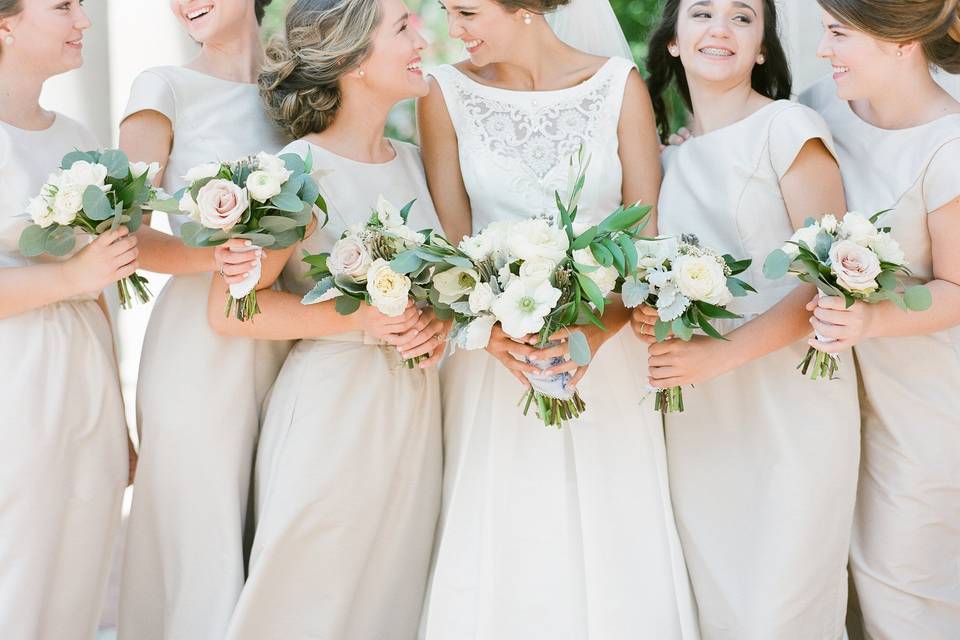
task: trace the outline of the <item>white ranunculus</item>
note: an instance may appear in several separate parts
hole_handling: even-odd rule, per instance
[[[359,237],[352,235],[348,235],[335,243],[327,260],[327,266],[333,276],[343,275],[351,278],[358,282],[364,282],[373,261],[367,248]]]
[[[550,279],[556,268],[556,263],[547,258],[536,258],[524,262],[520,265],[519,274],[519,278],[525,282],[528,286],[535,286]]]
[[[475,270],[459,267],[454,267],[433,276],[433,285],[438,293],[440,303],[448,305],[459,300],[463,297],[469,295],[477,285],[480,279],[479,275]]]
[[[456,343],[457,347],[467,350],[473,350],[484,349],[488,345],[493,326],[497,320],[495,316],[491,314],[484,314],[474,319],[458,333]]]
[[[282,180],[275,174],[260,170],[252,172],[248,177],[246,183],[246,187],[251,198],[261,203],[265,203],[271,198],[279,194],[282,189]]]
[[[201,224],[208,228],[228,230],[236,224],[243,215],[249,206],[249,200],[246,190],[228,180],[220,179],[214,179],[205,184],[199,191],[197,199]]]
[[[594,271],[584,274],[597,285],[604,297],[610,294],[616,286],[619,274],[616,268],[612,266],[605,267],[599,264],[589,249],[581,249],[573,252],[573,257],[575,261],[586,266],[597,267]]]
[[[840,226],[840,238],[854,242],[863,246],[867,246],[879,233],[874,224],[868,218],[857,212],[848,212],[844,217]]]
[[[48,227],[55,222],[54,216],[54,212],[45,198],[40,196],[30,199],[27,210],[33,222],[43,228]]]
[[[273,176],[282,184],[287,181],[292,173],[287,167],[283,159],[278,156],[263,152],[259,152],[256,157],[258,170]]]
[[[793,243],[803,243],[812,251],[815,249],[816,239],[820,232],[821,228],[819,224],[815,223],[812,225],[803,227],[795,231],[790,240]],[[799,248],[796,244],[786,243],[782,250],[793,258],[799,254]]]
[[[702,301],[710,304],[722,306],[732,301],[732,295],[727,286],[726,282],[727,278],[722,264],[714,257],[708,256],[681,255],[672,264],[675,282],[680,292],[686,297],[694,301]]]
[[[899,243],[887,232],[881,232],[868,245],[877,255],[881,262],[884,262],[902,266],[906,264],[905,255]]]
[[[492,303],[495,297],[491,285],[485,282],[479,282],[469,296],[468,300],[470,309],[472,313],[477,314],[489,310]]]
[[[53,218],[56,223],[63,225],[68,225],[74,221],[78,213],[82,210],[83,204],[83,193],[86,187],[78,184],[67,183],[61,186],[54,197],[53,204]]]
[[[561,291],[546,281],[534,286],[527,286],[521,279],[514,279],[503,293],[492,302],[491,309],[499,321],[505,333],[514,338],[518,339],[529,334],[537,333],[543,328],[545,317],[551,312],[561,295]]]
[[[868,294],[876,290],[878,286],[876,279],[881,272],[880,260],[874,252],[868,248],[851,240],[841,240],[833,245],[830,251],[831,267],[832,272],[837,276],[838,282],[844,289],[855,293]]]
[[[61,185],[70,184],[77,186],[82,187],[81,191],[91,185],[100,187],[104,186],[108,171],[106,167],[98,163],[92,163],[80,160],[74,163],[70,169],[64,171],[60,181]]]
[[[186,189],[178,204],[180,211],[187,215],[196,222],[200,222],[200,213],[199,208],[193,198],[189,189]]]
[[[376,205],[376,210],[377,216],[382,225],[389,228],[394,227],[399,227],[405,224],[403,218],[399,209],[385,198],[383,195],[379,195]]]
[[[650,240],[646,239],[640,239],[635,241],[635,245],[638,255],[638,266],[643,269],[656,269],[662,265],[667,261],[675,258],[678,248],[678,240],[674,237],[664,237]]]
[[[829,233],[833,234],[836,233],[839,225],[837,218],[831,214],[827,214],[822,217],[817,224],[821,228]]]
[[[544,219],[528,219],[515,224],[506,240],[506,245],[512,255],[521,260],[526,261],[542,258],[549,259],[556,265],[565,257],[569,246],[569,240],[565,231],[554,226],[548,221]]]
[[[206,178],[212,178],[217,176],[221,169],[221,163],[207,163],[196,166],[190,169],[183,178],[186,182],[189,185]]]
[[[411,279],[405,275],[393,271],[386,260],[379,258],[373,262],[367,274],[367,283],[366,288],[370,296],[372,304],[385,315],[393,317],[400,316],[407,307],[411,285]]]
[[[472,260],[476,262],[480,262],[487,259],[490,255],[493,248],[490,242],[490,235],[479,234],[474,236],[465,236],[459,243],[458,248]]]
[[[147,175],[147,179],[149,183],[152,183],[160,171],[160,165],[156,162],[147,163],[138,161],[139,162],[131,162],[129,166],[131,174],[134,179],[141,177],[145,172]]]

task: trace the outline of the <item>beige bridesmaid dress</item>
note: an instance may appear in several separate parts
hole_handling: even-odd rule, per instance
[[[121,503],[127,477],[126,427],[109,321],[96,301],[101,292],[95,291],[0,320],[0,360],[6,369],[0,389],[0,548],[0,636],[14,640],[90,640],[96,633],[112,561],[114,541],[120,528]],[[45,255],[27,259],[17,250],[20,233],[31,222],[25,208],[66,154],[74,149],[91,150],[99,147],[91,132],[76,122],[58,113],[52,126],[42,131],[25,131],[0,122],[0,268],[18,268],[62,259]],[[90,238],[78,241],[79,250]]]
[[[684,390],[686,411],[665,416],[669,477],[679,532],[699,610],[702,637],[706,640],[837,640],[842,637],[847,591],[846,566],[856,487],[859,446],[859,417],[856,373],[850,353],[842,355],[840,380],[812,381],[794,369],[807,350],[806,340],[802,340],[702,384]],[[664,235],[696,234],[705,245],[754,263],[743,276],[760,293],[735,299],[729,308],[744,318],[716,324],[724,334],[762,314],[791,292],[797,281],[764,279],[761,268],[766,257],[794,232],[778,185],[807,141],[819,139],[832,151],[831,133],[813,110],[787,101],[775,101],[734,124],[693,139],[667,153],[659,206],[659,228]]]
[[[261,405],[289,349],[289,342],[270,342],[218,336],[209,327],[206,310],[211,278],[210,273],[173,276],[156,300],[144,340],[137,388],[137,414],[141,445],[121,583],[119,634],[120,640],[222,639],[245,578],[244,533],[248,523],[248,500]],[[276,152],[286,143],[283,134],[267,119],[255,84],[234,83],[180,67],[159,67],[144,71],[134,82],[124,117],[147,109],[161,114],[172,122],[174,139],[162,186],[172,194],[184,185],[183,176],[191,167],[212,161],[231,160],[261,151]],[[177,234],[183,218],[171,215],[171,228]]]
[[[259,445],[255,484],[257,526],[246,583],[227,635],[230,640],[302,639],[357,640],[412,640],[417,633],[440,502],[441,476],[440,390],[436,369],[406,369],[398,352],[357,332],[298,341],[287,358],[268,400]],[[393,141],[397,157],[384,164],[366,164],[340,157],[318,146],[298,140],[286,149],[304,156],[309,148],[316,168],[332,172],[320,181],[330,209],[330,221],[302,244],[309,253],[328,252],[349,225],[366,222],[380,194],[398,206],[416,198],[408,223],[415,229],[439,228],[425,180],[418,149],[412,145]],[[300,296],[314,287],[298,250],[288,263],[282,277],[286,288]]]
[[[851,567],[867,636],[873,640],[954,640],[960,637],[960,325],[929,335],[869,339],[854,348],[862,382],[862,463],[851,553]],[[934,278],[928,215],[960,197],[960,115],[948,115],[924,125],[901,130],[879,129],[860,119],[843,100],[836,97],[834,84],[829,78],[811,89],[801,98],[821,113],[835,135],[849,207],[869,215],[882,209],[894,209],[884,219],[904,251],[917,284]]]

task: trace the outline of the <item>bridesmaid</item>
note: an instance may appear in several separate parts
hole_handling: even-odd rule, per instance
[[[248,501],[260,406],[283,361],[289,345],[215,336],[206,321],[206,299],[215,266],[212,249],[189,249],[176,236],[183,218],[171,217],[172,236],[143,226],[139,232],[145,269],[174,275],[156,301],[145,338],[138,385],[138,415],[142,454],[129,525],[121,590],[119,638],[133,640],[172,638],[222,638],[244,581],[244,530],[248,523]],[[172,194],[184,185],[184,175],[196,164],[279,150],[288,139],[266,116],[254,82],[264,58],[258,25],[268,2],[261,0],[182,0],[171,2],[173,12],[192,38],[202,43],[198,57],[184,67],[157,67],[143,72],[135,80],[120,128],[120,145],[133,160],[160,161],[159,183]]]
[[[411,305],[401,317],[391,318],[364,304],[349,317],[338,314],[332,301],[306,306],[299,301],[313,286],[301,253],[328,252],[348,227],[366,222],[379,194],[399,206],[416,197],[409,222],[414,229],[438,228],[417,147],[383,137],[388,114],[399,101],[424,95],[428,88],[420,70],[420,51],[426,46],[402,0],[296,0],[286,16],[286,42],[276,44],[259,84],[273,118],[297,139],[284,151],[312,157],[316,169],[330,173],[319,181],[329,209],[329,222],[294,249],[281,277],[288,292],[264,291],[257,295],[263,313],[253,323],[224,318],[225,286],[217,277],[210,291],[210,322],[222,334],[270,339],[299,339],[283,366],[265,409],[255,480],[257,525],[247,580],[227,635],[230,640],[276,638],[327,638],[341,640],[412,640],[418,627],[440,502],[441,446],[439,383],[434,365],[441,356],[446,325]],[[431,353],[418,369],[406,369],[401,359]],[[225,274],[238,276],[246,267],[223,262]],[[218,259],[234,256],[227,250],[218,250]]]
[[[775,0],[669,0],[650,44],[650,86],[662,134],[670,131],[663,93],[674,82],[692,113],[693,139],[667,151],[659,203],[660,231],[667,235],[696,234],[705,245],[754,262],[745,277],[760,293],[737,299],[729,306],[744,319],[717,323],[728,342],[697,335],[689,343],[674,339],[652,345],[654,312],[647,307],[634,313],[633,328],[650,346],[650,382],[652,386],[694,385],[686,397],[686,411],[665,416],[669,477],[678,526],[698,606],[703,637],[709,640],[836,640],[842,637],[846,598],[846,563],[857,478],[859,419],[855,370],[848,353],[842,360],[842,380],[816,384],[794,370],[806,351],[810,327],[804,306],[814,293],[812,286],[764,279],[763,260],[809,218],[846,211],[841,182],[829,129],[813,110],[787,101],[792,87],[786,58],[778,38]]]
[[[933,294],[934,305],[924,313],[905,313],[893,304],[855,305],[846,311],[838,299],[825,298],[815,307],[813,325],[822,335],[839,340],[828,346],[812,343],[829,352],[845,352],[854,345],[862,382],[862,462],[851,553],[851,568],[868,638],[958,638],[960,627],[960,425],[960,243],[960,105],[931,78],[930,65],[960,74],[960,20],[956,0],[821,0],[825,30],[818,54],[832,63],[835,73],[801,97],[822,114],[835,135],[850,207],[866,214],[892,208],[884,219],[906,255],[916,283],[925,282]]]
[[[126,431],[110,326],[101,291],[119,279],[131,275],[137,267],[137,240],[123,228],[107,232],[65,258],[25,258],[18,250],[19,235],[30,222],[24,211],[65,154],[75,149],[98,149],[98,143],[85,127],[61,114],[44,110],[37,102],[46,79],[81,66],[84,33],[91,25],[78,0],[0,0],[0,177],[0,360],[10,368],[0,388],[0,575],[0,628],[4,637],[35,640],[89,640],[96,632],[120,522],[121,500],[127,477]]]

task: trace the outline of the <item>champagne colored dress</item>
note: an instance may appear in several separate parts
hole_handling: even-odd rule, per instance
[[[855,496],[859,447],[859,418],[856,371],[849,352],[841,357],[840,379],[812,381],[795,369],[809,346],[803,340],[694,387],[684,389],[685,412],[668,414],[665,419],[669,475],[678,527],[699,610],[702,635],[707,640],[837,640],[842,637],[847,593],[846,565]],[[696,234],[705,246],[754,263],[742,277],[760,293],[736,299],[728,307],[744,319],[716,323],[723,334],[767,311],[798,286],[796,279],[767,280],[761,271],[765,258],[792,235],[793,229],[779,185],[807,141],[819,139],[832,151],[832,138],[822,119],[810,109],[784,100],[770,103],[739,122],[691,140],[667,152],[659,205],[659,229],[664,235]]]
[[[0,360],[6,368],[0,391],[0,592],[0,636],[18,640],[89,640],[96,632],[120,524],[122,496],[127,477],[126,430],[110,325],[96,299],[101,292],[95,291],[0,320]],[[15,268],[67,259],[44,255],[33,258],[22,257],[18,248],[20,233],[32,222],[25,212],[28,200],[38,194],[43,183],[59,167],[62,157],[74,149],[93,150],[99,146],[90,131],[76,122],[58,113],[52,126],[42,131],[21,130],[0,122],[0,268]],[[90,240],[78,237],[77,251]]]
[[[877,640],[951,640],[960,637],[960,325],[929,335],[869,339],[854,347],[862,382],[862,463],[851,553],[851,567],[868,637]],[[815,85],[801,98],[822,114],[836,138],[849,207],[868,215],[884,209],[894,209],[883,219],[902,248],[915,278],[909,284],[928,282],[934,278],[928,215],[960,197],[960,115],[948,115],[921,126],[900,130],[881,130],[858,117],[846,102],[837,98],[831,78]]]
[[[156,300],[145,336],[138,379],[137,411],[141,444],[121,588],[119,636],[122,640],[222,639],[244,581],[244,532],[248,517],[248,500],[261,405],[289,348],[289,343],[217,336],[206,321],[210,273],[173,276]],[[158,67],[143,72],[134,82],[124,117],[149,109],[161,114],[172,122],[174,139],[162,186],[172,194],[184,185],[183,177],[190,168],[203,163],[236,159],[259,151],[276,152],[286,143],[283,134],[267,119],[255,85],[231,82],[180,67]],[[171,215],[171,226],[177,234],[183,218]]]
[[[407,369],[396,349],[356,332],[298,341],[287,358],[267,402],[259,446],[256,479],[257,528],[250,561],[249,576],[227,636],[231,640],[301,639],[358,640],[413,640],[420,617],[440,503],[441,469],[440,389],[436,369]],[[330,172],[319,181],[329,209],[330,221],[302,243],[308,253],[328,252],[348,226],[366,223],[380,194],[399,208],[416,197],[408,222],[413,229],[439,228],[426,183],[418,148],[395,141],[396,158],[383,164],[363,163],[340,157],[318,146],[299,140],[286,149],[305,157],[309,148],[316,169]],[[286,289],[300,296],[314,288],[299,250],[288,263],[282,277]]]

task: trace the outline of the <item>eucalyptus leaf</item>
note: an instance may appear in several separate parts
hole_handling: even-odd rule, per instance
[[[907,288],[904,293],[904,302],[909,310],[918,312],[928,310],[932,305],[932,296],[929,288],[923,285],[916,285]]]
[[[270,215],[261,217],[260,222],[261,228],[272,233],[280,233],[294,228],[299,226],[296,220],[282,216],[275,216]]]
[[[18,245],[20,253],[26,257],[33,257],[38,256],[44,253],[44,246],[47,235],[52,231],[53,227],[43,228],[36,224],[32,224],[24,229],[20,236]]]
[[[786,276],[789,271],[792,262],[792,258],[781,249],[777,249],[770,253],[764,262],[763,269],[764,276],[769,279],[778,279]]]
[[[342,315],[349,315],[355,312],[360,308],[361,300],[348,295],[344,295],[336,298],[336,303],[335,308],[337,312]]]
[[[64,156],[61,162],[61,169],[68,170],[78,161],[85,161],[91,163],[96,163],[97,161],[94,156],[87,152],[76,150],[70,152]]]
[[[270,199],[270,206],[283,211],[292,212],[300,212],[304,207],[304,203],[296,194],[282,192]]]
[[[580,331],[575,331],[570,334],[568,338],[569,353],[572,360],[581,366],[585,366],[589,364],[591,360],[591,351],[587,340],[584,334]]]
[[[83,194],[82,201],[83,210],[90,219],[96,221],[106,220],[112,217],[115,213],[105,193],[98,187],[90,184],[85,190]]]
[[[301,174],[308,173],[309,169],[307,168],[305,160],[298,155],[293,153],[280,154],[279,158],[284,162],[286,169],[295,173],[296,174]]]
[[[671,329],[676,337],[684,341],[689,341],[693,335],[693,330],[683,320],[683,316],[674,320],[671,324]]]
[[[402,274],[408,274],[420,267],[422,260],[417,254],[416,250],[409,250],[397,255],[390,263],[390,268],[397,273]]]
[[[99,163],[103,165],[107,168],[109,177],[117,179],[125,179],[130,175],[129,160],[126,154],[122,151],[118,149],[108,149],[100,155]]]
[[[655,338],[657,342],[663,342],[669,336],[671,329],[671,323],[658,319],[655,324]]]
[[[248,240],[253,244],[260,247],[269,247],[274,245],[276,241],[275,237],[271,234],[259,233],[238,233],[232,234],[232,237]]]
[[[181,225],[180,232],[181,239],[186,246],[197,247],[203,246],[197,242],[200,233],[204,231],[204,227],[199,223],[191,220],[185,222]]]
[[[76,234],[74,228],[67,226],[54,226],[44,239],[44,252],[54,256],[61,257],[66,255],[72,251],[76,245]]]

